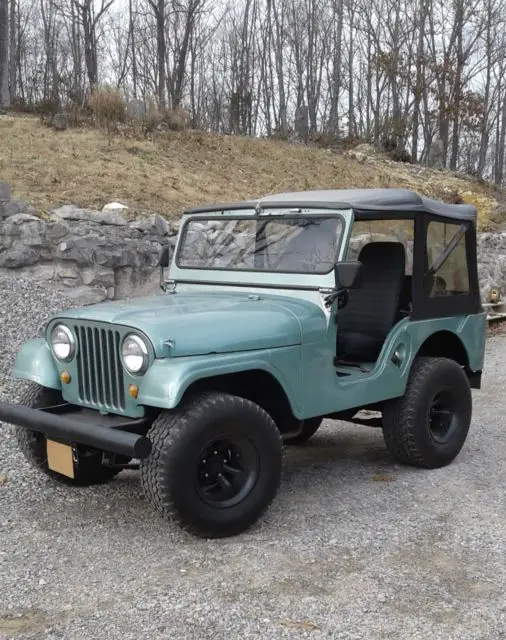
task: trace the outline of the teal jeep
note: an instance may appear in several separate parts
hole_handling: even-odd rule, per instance
[[[140,468],[142,487],[151,505],[196,535],[211,537],[239,534],[257,520],[275,497],[281,478],[283,444],[304,444],[327,418],[382,428],[387,449],[397,462],[430,469],[447,465],[460,453],[470,427],[472,408],[471,388],[480,388],[487,321],[480,302],[476,262],[475,207],[436,202],[402,189],[368,189],[278,194],[253,201],[202,207],[185,212],[174,251],[165,246],[160,255],[161,295],[107,303],[61,313],[49,321],[42,336],[23,345],[17,356],[12,375],[30,382],[20,405],[0,404],[0,419],[13,425],[20,448],[30,463],[56,480],[80,486],[105,482],[125,468]]]

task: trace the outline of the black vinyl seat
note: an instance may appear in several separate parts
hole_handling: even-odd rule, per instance
[[[404,246],[401,242],[371,242],[363,247],[358,258],[362,264],[360,288],[350,291],[348,304],[338,313],[337,360],[360,362],[372,362],[377,359],[387,335],[397,320],[400,297],[404,282],[406,257]]]

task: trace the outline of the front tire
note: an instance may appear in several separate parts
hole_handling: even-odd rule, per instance
[[[191,398],[178,409],[161,413],[152,425],[147,435],[153,444],[151,455],[141,462],[141,480],[144,493],[151,504],[166,517],[175,518],[184,529],[195,535],[210,538],[224,537],[239,534],[248,528],[262,516],[274,498],[280,483],[282,467],[282,440],[279,431],[271,417],[262,409],[251,401],[224,393],[207,392]]]
[[[95,452],[83,451],[78,448],[78,456],[74,479],[70,478],[55,472],[49,469],[47,460],[46,439],[44,434],[15,425],[14,432],[18,445],[26,460],[34,467],[48,476],[61,483],[79,486],[89,486],[106,483],[122,470],[102,466],[102,452]],[[32,408],[43,408],[53,406],[62,403],[61,393],[56,390],[47,388],[31,382],[21,395],[20,404]]]
[[[453,360],[442,358],[419,357],[415,359],[404,396],[386,403],[383,412],[383,436],[388,450],[397,461],[412,466],[432,469],[446,466],[455,459],[463,447],[469,430],[472,414],[472,397],[469,381],[463,369]]]

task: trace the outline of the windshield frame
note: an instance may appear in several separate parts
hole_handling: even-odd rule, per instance
[[[249,214],[242,214],[232,211],[226,215],[218,215],[214,212],[209,214],[201,213],[194,215],[189,215],[184,221],[180,229],[174,260],[175,266],[182,271],[225,272],[232,274],[242,273],[255,274],[266,274],[272,276],[278,275],[301,276],[313,275],[322,276],[333,273],[335,264],[338,260],[342,250],[347,228],[345,217],[339,212],[328,213],[329,211],[315,213],[301,210],[294,212],[291,208],[289,212],[278,210],[274,212],[265,212]],[[217,221],[249,220],[254,221],[265,221],[266,225],[271,220],[294,220],[301,219],[306,220],[310,218],[321,220],[339,220],[340,228],[340,233],[335,249],[334,262],[331,268],[325,271],[310,271],[267,269],[209,266],[183,266],[180,262],[181,254],[189,224],[196,221],[204,222]]]
[[[332,289],[335,285],[335,276],[333,270],[324,275],[310,273],[303,274],[260,271],[219,270],[179,268],[176,263],[176,258],[182,238],[182,231],[187,221],[217,216],[220,219],[240,217],[253,218],[258,214],[252,206],[233,209],[225,207],[220,211],[216,209],[206,211],[190,212],[183,214],[168,274],[169,281],[175,284],[179,283],[208,288],[236,287],[254,290],[268,289],[272,291],[295,290],[307,291],[325,289]],[[279,206],[262,209],[262,216],[275,214],[281,216],[289,214],[304,216],[320,215],[327,216],[339,216],[343,218],[345,225],[341,239],[337,261],[341,261],[345,259],[349,237],[354,216],[353,209],[336,206],[335,210],[328,207],[306,206],[296,207],[292,204],[286,207]]]

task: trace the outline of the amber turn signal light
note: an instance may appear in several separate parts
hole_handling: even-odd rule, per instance
[[[62,371],[59,376],[60,380],[63,384],[67,384],[70,382],[71,378],[70,373],[66,371]]]
[[[136,397],[137,399],[138,395],[139,390],[137,386],[138,385],[130,384],[128,388],[128,392],[131,397],[135,399]]]

